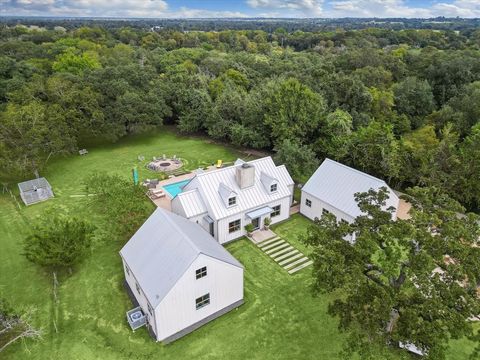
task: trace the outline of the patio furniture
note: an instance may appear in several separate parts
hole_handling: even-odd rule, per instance
[[[223,163],[223,161],[222,160],[218,160],[216,166],[217,168],[221,168]]]
[[[88,154],[88,151],[86,149],[82,149],[80,150],[79,151],[79,155],[84,155]]]
[[[161,189],[158,190],[152,189],[148,192],[150,198],[153,199],[158,199],[166,196],[165,192]]]

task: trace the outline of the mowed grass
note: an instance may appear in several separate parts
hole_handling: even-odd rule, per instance
[[[22,240],[32,219],[49,208],[68,209],[71,213],[94,222],[101,232],[104,218],[97,215],[89,207],[87,198],[69,196],[84,193],[82,184],[85,177],[99,170],[131,177],[131,167],[139,165],[140,179],[156,176],[140,165],[136,156],[143,155],[146,159],[166,153],[169,157],[174,154],[187,160],[186,168],[191,170],[218,160],[231,161],[240,155],[234,150],[208,143],[203,140],[180,137],[170,132],[163,131],[155,135],[135,137],[111,146],[91,149],[87,156],[54,159],[43,174],[52,184],[56,197],[44,203],[18,209],[9,196],[0,195],[0,291],[16,308],[33,309],[32,322],[43,329],[44,335],[40,341],[18,342],[1,354],[1,359],[182,359],[186,358],[215,359],[337,359],[345,336],[337,331],[337,321],[326,314],[329,297],[313,298],[309,290],[310,270],[306,268],[292,277],[247,240],[243,239],[228,245],[228,250],[245,265],[245,304],[239,308],[166,347],[155,343],[143,328],[133,334],[126,323],[125,312],[132,306],[122,286],[123,272],[118,252],[127,239],[117,238],[104,233],[95,243],[91,255],[69,276],[60,278],[59,303],[56,317],[52,293],[52,278],[50,274],[27,261],[22,254]],[[298,237],[310,222],[301,215],[295,215],[291,220],[275,227],[275,231],[301,249]],[[460,341],[449,359],[463,359],[471,343]]]

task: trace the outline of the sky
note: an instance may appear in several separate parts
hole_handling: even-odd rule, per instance
[[[441,16],[452,17],[480,18],[480,0],[238,0],[234,1],[220,0],[0,0],[0,15],[62,16],[111,17],[183,18],[195,18],[270,17],[306,18],[379,17],[386,18],[397,17],[416,17],[420,18]]]

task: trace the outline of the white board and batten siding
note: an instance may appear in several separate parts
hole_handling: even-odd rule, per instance
[[[157,333],[156,322],[157,324],[154,314],[150,314],[149,311],[148,301],[145,294],[141,288],[139,283],[123,257],[122,258],[123,268],[126,281],[139,305],[142,309],[143,313],[147,316],[147,322],[152,329],[154,333]],[[139,286],[140,292],[137,291],[137,285]],[[152,310],[154,308],[150,305]]]
[[[354,221],[354,218],[351,216],[331,205],[324,202],[310,194],[303,192],[302,191],[301,196],[300,213],[312,220],[315,220],[316,218],[320,218],[324,209],[328,211],[334,215],[337,219],[337,221],[341,221],[342,219],[351,223]],[[311,204],[310,207],[306,205],[306,200],[310,200]]]
[[[245,226],[251,223],[251,219],[246,216],[247,213],[256,209],[252,209],[241,213],[237,214],[221,219],[217,223],[217,230],[218,232],[216,238],[221,244],[227,243],[246,235]],[[276,206],[280,205],[280,215],[271,217],[271,225],[280,222],[289,218],[289,211],[291,203],[290,197],[285,197],[285,198],[262,205],[262,206],[268,206],[272,208]],[[239,219],[241,223],[239,231],[229,233],[229,223]],[[270,217],[270,215],[261,216],[260,223],[260,227],[264,227],[264,221],[266,217]]]
[[[243,269],[238,267],[201,254],[194,262],[181,278],[170,291],[155,310],[157,320],[161,325],[157,334],[157,340],[162,341],[173,335],[234,303],[240,302],[243,298]],[[200,297],[209,293],[210,299],[209,304],[197,310],[195,300]],[[207,267],[207,276],[196,280],[196,270],[203,267]]]
[[[176,340],[219,316],[243,304],[243,266],[207,232],[195,223],[158,207],[119,252],[124,266],[125,280],[130,293],[139,304],[156,339],[166,343]],[[202,308],[197,309],[195,300],[207,294],[210,296],[210,302]],[[197,280],[196,271],[206,266],[206,271]]]
[[[386,201],[385,209],[392,206],[395,210],[391,217],[396,220],[396,211],[399,206],[399,198],[389,186],[382,180],[360,171],[329,159],[325,159],[324,161],[307,182],[302,189],[301,196],[300,212],[310,219],[321,218],[324,209],[335,215],[338,221],[343,220],[352,223],[362,212],[359,208],[355,198],[355,193],[366,192],[372,189],[375,190],[385,187],[389,193],[389,197]],[[307,200],[311,201],[311,206],[307,206]]]

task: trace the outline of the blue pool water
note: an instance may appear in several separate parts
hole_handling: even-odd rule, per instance
[[[165,185],[162,187],[170,194],[172,198],[182,192],[182,188],[191,180],[184,180],[182,181],[181,181]]]

